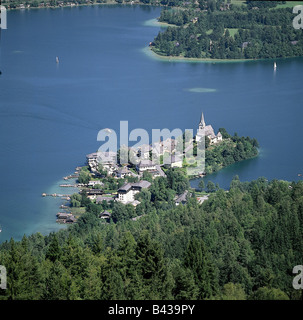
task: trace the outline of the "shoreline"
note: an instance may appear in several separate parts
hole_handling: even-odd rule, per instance
[[[285,59],[298,58],[302,58],[303,56],[285,57],[271,58],[249,59],[223,59],[201,58],[189,58],[181,56],[167,56],[161,55],[157,53],[149,46],[142,49],[143,52],[148,56],[154,59],[159,61],[178,62],[203,63],[210,63],[214,64],[219,63],[234,63],[245,62],[268,61],[273,61]],[[111,6],[115,5],[120,6],[142,6],[167,7],[167,5],[161,5],[161,3],[155,4],[144,3],[138,2],[122,3],[118,3],[114,0],[110,0],[105,3],[92,3],[76,4],[73,2],[67,5],[49,6],[38,7],[10,8],[6,8],[7,11],[21,10],[42,9],[57,9],[79,7],[98,6],[102,6],[106,5]],[[177,27],[176,25],[158,21],[158,18],[154,18],[148,20],[144,22],[146,26],[163,28],[172,27]]]
[[[210,63],[214,64],[219,63],[230,63],[249,62],[270,61],[280,61],[286,59],[298,59],[303,58],[303,56],[286,57],[272,58],[249,59],[222,59],[200,58],[189,58],[178,56],[163,56],[159,54],[152,50],[153,49],[149,46],[142,49],[142,51],[148,56],[154,59],[159,61],[178,62],[204,63]]]
[[[54,6],[44,6],[32,7],[34,6],[26,7],[6,8],[7,11],[22,10],[27,10],[36,9],[34,10],[41,9],[59,9],[64,8],[85,7],[92,6],[105,5],[130,6],[140,5],[145,6],[166,7],[165,5],[157,4],[152,4],[137,2],[130,3],[132,2],[126,3],[118,3],[114,0],[109,0],[108,2],[100,3],[94,2],[96,3],[83,3],[81,4],[72,2],[69,4],[60,5]],[[2,5],[6,7],[4,4]]]
[[[151,47],[144,47],[142,51],[148,56],[154,59],[160,61],[177,62],[181,62],[202,63],[214,63],[212,64],[219,63],[230,63],[249,62],[267,60],[276,60],[274,59],[221,59],[201,58],[191,58],[172,56],[163,56],[158,54],[151,49]]]

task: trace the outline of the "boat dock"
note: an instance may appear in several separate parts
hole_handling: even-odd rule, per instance
[[[63,187],[72,187],[76,188],[78,185],[76,184],[61,184],[58,186]]]
[[[60,194],[54,193],[52,194],[42,193],[42,197],[48,197],[46,196],[57,197],[61,197],[67,199],[65,200],[69,200],[71,195],[69,194]]]
[[[62,178],[65,180],[76,178],[78,178],[78,174],[74,174],[70,175]]]

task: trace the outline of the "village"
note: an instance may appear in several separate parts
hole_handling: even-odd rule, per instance
[[[143,144],[137,148],[129,147],[126,151],[130,154],[135,155],[136,162],[119,163],[117,160],[122,149],[117,153],[112,151],[102,152],[96,152],[86,155],[86,166],[82,167],[77,167],[75,173],[63,178],[64,180],[75,179],[76,183],[71,183],[61,184],[60,187],[69,188],[67,187],[79,188],[79,193],[85,192],[88,199],[97,204],[115,202],[119,202],[125,205],[129,204],[136,208],[141,202],[134,197],[143,190],[150,188],[153,179],[160,177],[166,177],[165,171],[169,168],[183,168],[184,153],[189,151],[178,147],[184,140],[170,137],[166,139],[155,143],[151,145]],[[77,220],[76,214],[73,214],[71,202],[71,195],[55,194],[49,195],[43,192],[42,196],[48,196],[59,197],[70,202],[60,207],[64,212],[57,212],[57,223],[75,223]],[[216,136],[211,125],[206,125],[203,113],[202,113],[195,139],[198,143],[204,136],[208,137],[211,144],[216,144],[223,140],[220,131]],[[188,190],[174,196],[175,205],[186,204],[188,198],[192,193]],[[114,179],[116,181],[125,181],[125,183],[115,190],[109,191],[105,186],[106,181]],[[98,217],[108,222],[111,218],[111,214],[110,210],[103,210]],[[208,194],[200,194],[197,198],[198,202],[201,203],[208,199]],[[80,178],[81,173],[84,169],[86,181]],[[150,158],[160,160],[155,162]],[[133,220],[140,218],[136,216]],[[204,176],[203,171],[200,176]]]

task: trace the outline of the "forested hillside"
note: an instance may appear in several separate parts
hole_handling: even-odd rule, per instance
[[[64,230],[44,236],[38,233],[24,238],[19,242],[12,240],[1,245],[0,264],[6,266],[8,278],[8,289],[0,292],[1,299],[299,299],[300,293],[292,288],[292,270],[295,265],[302,264],[303,240],[303,182],[292,183],[281,181],[268,182],[264,177],[249,183],[242,183],[235,176],[228,192],[221,189],[211,194],[210,198],[202,204],[198,204],[193,192],[186,205],[175,206],[169,195],[173,182],[159,177],[140,199],[142,217],[136,221],[129,219],[107,223],[98,218],[98,212],[103,210],[102,205],[90,205],[84,195],[82,201],[86,203],[87,211],[75,224]],[[168,192],[156,201],[154,196],[159,188],[165,188]]]
[[[247,1],[245,5],[234,5],[228,1],[199,1],[199,8],[186,8],[163,10],[158,21],[175,25],[158,34],[152,44],[152,50],[160,55],[169,56],[179,56],[189,58],[234,59],[252,59],[292,57],[303,55],[303,36],[301,29],[297,30],[293,27],[293,20],[296,15],[292,13],[292,7],[276,7],[281,2],[267,1]]]

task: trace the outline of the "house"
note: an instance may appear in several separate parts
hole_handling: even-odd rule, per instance
[[[126,166],[122,166],[124,167],[118,169],[116,174],[118,178],[125,178],[125,176],[130,175],[132,174],[130,170]]]
[[[103,190],[99,189],[91,189],[87,191],[86,190],[87,197],[92,200],[93,200],[94,198],[95,200],[98,195],[102,195],[104,192]]]
[[[100,204],[104,201],[108,202],[107,203],[111,201],[114,201],[114,197],[105,196],[99,195],[97,195],[96,198],[96,204]]]
[[[139,173],[143,173],[145,171],[152,171],[156,170],[156,165],[150,160],[142,160],[138,163],[140,164],[137,164],[136,168]]]
[[[203,112],[202,112],[198,130],[197,132],[196,139],[197,142],[201,141],[204,136],[208,138],[209,138],[211,144],[215,144],[221,141],[222,141],[222,135],[220,132],[216,135],[212,126],[210,125],[206,125],[205,122]]]
[[[117,161],[117,152],[108,151],[106,152],[97,152],[89,154],[86,156],[87,160],[87,163],[91,171],[94,172],[98,170],[98,167],[100,163],[109,173],[110,174],[112,173],[118,168],[116,163]]]
[[[98,180],[91,180],[93,181],[89,181],[88,186],[89,187],[93,187],[97,185],[99,185],[103,186],[104,185],[102,181]]]
[[[57,218],[56,222],[59,223],[72,223],[76,222],[77,219],[70,213],[59,212],[58,214],[57,212]]]
[[[111,174],[117,170],[118,170],[117,161],[117,153],[112,151],[108,151],[106,152],[97,152],[98,156],[97,161],[98,159],[98,164],[100,164],[104,167],[103,168],[107,170],[109,174]]]
[[[104,211],[99,214],[99,218],[104,219],[110,219],[111,217],[111,213],[105,210],[106,211]]]
[[[188,190],[185,190],[183,193],[176,198],[175,203],[177,205],[181,204],[185,204],[187,202]]]
[[[134,195],[132,189],[132,183],[127,183],[118,189],[118,196],[117,200],[125,204],[133,201],[134,199]]]
[[[72,215],[68,217],[65,221],[65,223],[75,223],[77,219],[76,220],[75,216]]]
[[[71,216],[71,213],[62,212],[59,212],[56,214],[57,218],[57,219],[61,219],[61,220],[65,219],[64,220]]]
[[[98,159],[98,153],[91,153],[87,155],[86,154],[87,163],[90,169],[94,171],[95,170],[98,168],[98,162],[97,157]]]
[[[143,189],[146,189],[150,187],[151,183],[145,180],[141,180],[140,182],[132,183],[127,183],[118,189],[118,194],[117,201],[119,201],[125,204],[129,203],[133,203],[135,200],[134,196],[138,193]]]
[[[208,200],[209,195],[203,195],[205,196],[197,197],[197,199],[199,204],[201,204],[205,201]]]

